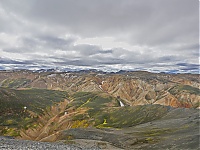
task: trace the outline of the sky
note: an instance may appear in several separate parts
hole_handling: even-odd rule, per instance
[[[77,69],[97,69],[105,71],[132,70],[143,70],[153,72],[188,73],[199,73],[199,1],[195,0],[75,0],[0,0],[0,70],[21,69],[38,69],[57,68],[62,69],[66,68]]]

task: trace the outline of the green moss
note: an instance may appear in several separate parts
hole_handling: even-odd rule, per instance
[[[141,134],[144,134],[146,136],[157,136],[170,133],[175,131],[177,130],[173,130],[168,128],[163,128],[161,129],[153,129],[146,131],[145,131]]]
[[[9,119],[5,121],[4,124],[5,125],[7,126],[17,124],[17,122],[16,121],[12,119]]]
[[[114,108],[108,111],[102,110],[101,109],[101,113],[96,113],[95,118],[95,124],[98,128],[101,123],[101,127],[109,127],[118,128],[129,127],[137,125],[143,123],[151,121],[158,119],[168,112],[166,108],[159,105],[147,105],[147,106],[123,107],[118,108]],[[103,124],[103,123],[106,118],[106,124]],[[124,117],[125,116],[127,117]]]
[[[74,116],[73,116],[72,120],[74,121],[77,120],[81,120],[89,118],[85,115],[87,114],[79,114]]]
[[[31,80],[29,79],[21,78],[19,79],[7,79],[2,82],[2,87],[15,88],[22,87],[31,82]]]
[[[198,103],[195,103],[193,107],[196,108],[200,107],[200,102],[196,102]]]
[[[72,140],[66,140],[63,142],[64,144],[76,144],[76,142]],[[72,139],[69,137],[67,139],[69,138],[69,139]],[[73,139],[73,138],[72,138]]]
[[[184,91],[191,94],[200,95],[200,89],[198,89],[198,88],[187,85],[177,85],[175,86],[169,90],[170,93],[174,95],[176,94]]]
[[[5,136],[11,136],[16,137],[20,135],[19,132],[20,131],[15,128],[5,128],[2,130],[2,134]]]

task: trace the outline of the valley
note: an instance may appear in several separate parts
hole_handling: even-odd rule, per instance
[[[199,79],[199,75],[191,74],[176,74],[152,73],[141,71],[134,72],[124,71],[113,73],[91,70],[72,72],[35,72],[27,70],[16,70],[14,71],[0,71],[0,132],[2,136],[11,136],[23,140],[46,142],[60,142],[85,148],[115,149],[196,149],[199,145],[199,108],[200,102]]]

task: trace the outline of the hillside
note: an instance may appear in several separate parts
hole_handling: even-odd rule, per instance
[[[89,148],[95,147],[102,149],[197,149],[199,144],[199,110],[195,108],[199,107],[199,75],[183,74],[174,75],[162,74],[156,74],[145,72],[122,72],[116,73],[90,72],[72,72],[68,73],[20,71],[6,72],[0,72],[0,81],[1,85],[0,90],[0,134],[6,136],[13,136],[19,139],[44,142],[59,142],[80,147]]]
[[[45,110],[50,108],[53,105],[63,101],[67,98],[68,98],[68,94],[67,92],[57,91],[42,89],[37,89],[17,90],[4,88],[0,88],[0,115],[1,113],[0,120],[0,133],[4,135],[16,136],[19,135],[19,129],[22,128],[29,128],[31,123],[35,121],[38,115],[39,115],[43,114]]]

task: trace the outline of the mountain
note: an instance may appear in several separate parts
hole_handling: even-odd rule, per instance
[[[199,141],[199,86],[199,75],[187,74],[173,74],[158,73],[122,71],[115,73],[107,73],[91,70],[75,72],[33,72],[26,69],[21,71],[1,71],[0,74],[0,134],[6,136],[13,136],[19,139],[31,140],[43,142],[61,142],[70,145],[74,145],[87,148],[97,147],[101,149],[198,149]]]
[[[27,70],[25,71],[10,72],[0,71],[0,83],[1,87],[14,88],[14,89],[29,88],[33,88],[55,90],[66,91],[70,93],[81,92],[104,92],[109,94],[115,97],[119,97],[124,100],[126,104],[132,106],[148,104],[158,104],[175,107],[198,108],[199,106],[200,93],[199,88],[199,75],[191,74],[175,74],[155,73],[151,73],[143,71],[132,72],[130,71],[123,71],[116,73],[105,73],[92,70],[83,71],[75,72],[32,72]]]

